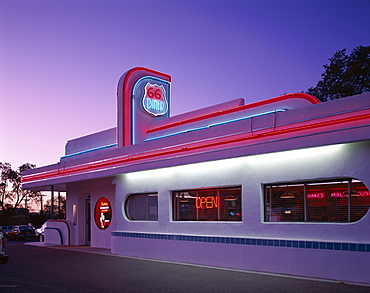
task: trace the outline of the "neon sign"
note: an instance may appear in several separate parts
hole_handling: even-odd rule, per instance
[[[318,192],[320,193],[307,193],[307,198],[312,199],[321,199],[325,198],[325,194],[322,192]]]
[[[217,209],[218,205],[218,197],[216,196],[209,196],[205,197],[196,197],[196,208],[199,209],[211,209],[216,207]]]
[[[320,199],[325,198],[325,194],[322,192],[318,193],[309,193],[307,194],[307,198],[314,199],[312,198],[316,198]]]
[[[350,195],[352,196],[361,197],[370,197],[370,191],[359,191],[358,192],[354,192]],[[343,198],[348,197],[348,194],[344,192],[333,192],[332,194],[331,192],[331,197],[336,198]]]
[[[144,94],[142,100],[142,104],[144,109],[149,113],[155,116],[158,116],[166,114],[168,110],[168,104],[166,96],[166,91],[163,85],[153,84],[147,82],[144,88]]]
[[[331,192],[331,197],[335,198],[339,198],[348,197],[348,195],[343,192],[333,192],[332,194]]]
[[[112,210],[111,205],[108,199],[104,197],[101,197],[97,202],[95,206],[94,216],[96,225],[99,229],[104,230],[108,228],[111,222],[112,216]]]
[[[358,191],[359,196],[362,197],[370,197],[370,191]]]

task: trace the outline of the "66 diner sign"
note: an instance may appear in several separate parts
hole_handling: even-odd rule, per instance
[[[145,86],[144,87],[144,93],[142,99],[142,105],[145,111],[155,116],[158,116],[166,114],[168,110],[168,104],[166,91],[163,85],[159,85],[154,83],[152,84],[148,82],[147,82]]]

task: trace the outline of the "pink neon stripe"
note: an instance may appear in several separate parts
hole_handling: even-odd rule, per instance
[[[356,116],[344,117],[347,114],[341,114],[337,115],[338,119],[334,120],[329,120],[298,126],[281,128],[280,130],[276,129],[273,131],[261,133],[256,132],[245,134],[230,135],[226,137],[210,139],[205,141],[184,144],[179,146],[160,149],[144,153],[133,155],[129,155],[117,158],[108,159],[102,162],[98,162],[72,167],[67,169],[50,171],[33,175],[24,176],[22,182],[26,182],[44,179],[51,177],[57,177],[84,172],[95,171],[100,168],[105,168],[116,165],[129,164],[129,163],[147,159],[157,158],[174,154],[187,153],[201,149],[217,147],[221,145],[243,142],[254,139],[257,139],[300,131],[339,124],[362,120],[370,118],[370,113],[366,113],[370,110],[365,110],[365,114],[361,114]]]
[[[244,99],[240,98],[233,100],[222,103],[190,112],[181,114],[167,118],[168,119],[159,120],[151,123],[149,129],[160,127],[169,124],[175,124],[179,122],[181,123],[184,120],[190,119],[195,117],[202,116],[217,112],[223,112],[227,110],[239,107],[243,105],[244,105]]]
[[[180,121],[178,121],[164,125],[153,127],[147,130],[147,133],[150,133],[182,125],[189,123],[203,120],[216,117],[223,115],[254,108],[286,100],[298,98],[306,100],[313,104],[317,104],[321,102],[314,97],[310,95],[302,93],[296,93],[294,94],[290,94],[261,101],[233,108],[215,112],[195,117],[193,117]]]

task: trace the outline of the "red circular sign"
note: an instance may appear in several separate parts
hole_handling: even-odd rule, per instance
[[[108,228],[111,222],[112,216],[112,210],[111,205],[108,199],[104,197],[101,197],[97,202],[95,206],[95,210],[94,215],[96,224],[98,228],[104,230]]]

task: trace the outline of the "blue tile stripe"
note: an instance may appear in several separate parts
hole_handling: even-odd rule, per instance
[[[362,252],[370,252],[370,244],[354,243],[326,242],[317,241],[295,240],[262,239],[250,238],[223,237],[205,236],[197,236],[173,234],[138,233],[136,232],[122,232],[116,231],[111,234],[114,237],[122,237],[135,238],[154,239],[200,242],[231,244],[246,245],[267,246],[282,247],[295,248],[312,249],[345,251]]]

